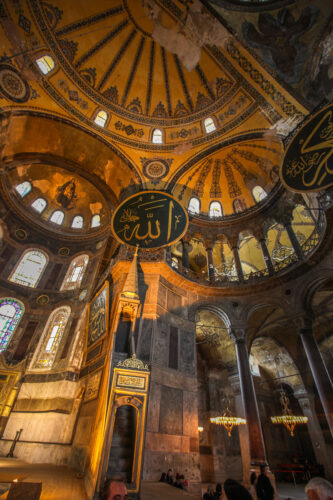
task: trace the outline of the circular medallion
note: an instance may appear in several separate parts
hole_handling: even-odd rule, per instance
[[[15,231],[16,238],[19,240],[23,240],[27,239],[28,234],[27,234],[26,230],[20,228]]]
[[[81,291],[79,295],[79,300],[82,301],[86,298],[87,294],[88,293],[86,289],[85,289]]]
[[[49,303],[49,297],[47,295],[43,294],[44,295],[40,295],[36,300],[36,302],[40,305],[45,305]]]
[[[14,67],[7,64],[0,64],[0,90],[4,95],[4,96],[13,101],[19,103],[25,102],[29,99],[30,95],[30,89],[28,84],[22,77],[18,71]]]
[[[111,225],[113,233],[118,240],[127,245],[147,249],[155,249],[170,245],[181,239],[186,232],[188,225],[188,216],[186,210],[173,196],[166,192],[150,190],[148,191],[142,191],[128,198],[118,206],[113,215]]]
[[[155,180],[156,180],[160,179],[164,177],[168,174],[169,168],[167,164],[161,161],[154,161],[147,163],[143,166],[143,171],[144,175],[150,179]]]
[[[70,249],[67,247],[62,247],[58,249],[58,255],[63,256],[68,256],[70,252]]]
[[[318,191],[333,185],[333,104],[330,104],[319,111],[303,124],[292,138],[286,150],[283,162],[280,171],[280,176],[283,184],[289,189],[296,192]]]

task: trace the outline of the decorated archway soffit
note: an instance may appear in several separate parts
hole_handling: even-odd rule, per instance
[[[136,165],[149,187],[161,188],[172,179],[178,169],[222,141],[244,139],[248,134],[257,133],[269,144],[277,140],[276,132],[284,134],[290,125],[302,119],[308,112],[267,73],[236,39],[205,8],[195,3],[186,7],[185,3],[177,0],[170,1],[138,2],[134,0],[98,0],[94,2],[59,0],[46,3],[35,0],[29,0],[19,5],[4,2],[1,15],[3,50],[0,70],[1,104],[3,109],[22,110],[38,113],[49,113],[79,123],[115,146],[132,164]],[[55,68],[44,76],[36,65],[36,58],[48,53],[55,60]],[[104,129],[93,122],[96,114],[102,108],[109,114]],[[151,144],[153,127],[160,127],[163,133],[163,145]],[[207,134],[202,123],[207,116],[212,116],[217,130]],[[15,58],[7,57],[18,53],[23,53]]]

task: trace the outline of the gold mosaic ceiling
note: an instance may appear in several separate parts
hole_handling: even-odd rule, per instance
[[[274,132],[276,125],[292,118],[301,119],[308,111],[273,79],[210,12],[198,2],[184,2],[180,0],[94,0],[55,0],[46,3],[36,0],[14,3],[7,0],[2,3],[1,19],[0,105],[4,112],[9,112],[10,120],[22,121],[14,126],[23,130],[27,122],[51,116],[68,128],[69,123],[82,128],[109,145],[123,159],[119,162],[111,153],[109,170],[125,169],[123,173],[107,179],[107,184],[117,197],[135,182],[143,187],[161,189],[170,188],[186,204],[191,190],[195,191],[203,162],[211,161],[212,168],[205,182],[201,200],[205,212],[213,195],[222,202],[225,213],[231,213],[235,192],[249,207],[253,202],[251,189],[255,180],[269,191],[277,180],[272,178],[271,169],[279,165],[282,149],[280,138]],[[55,141],[44,127],[31,140],[46,152],[51,139],[53,152],[60,157],[62,150],[75,143],[81,169],[90,168],[85,164],[86,146],[71,141],[67,129],[66,135],[59,132]],[[35,59],[49,53],[55,62],[55,69],[43,76]],[[102,109],[107,110],[108,118],[104,129],[93,122],[97,112]],[[163,144],[152,144],[152,131],[159,126],[163,134]],[[208,134],[204,127],[204,118],[213,117],[215,129]],[[222,164],[219,185],[212,189],[218,168]],[[96,150],[96,170],[93,174],[103,178]],[[31,143],[27,149],[38,150],[37,145]],[[125,162],[134,174],[129,176]],[[81,146],[85,154],[80,156]]]

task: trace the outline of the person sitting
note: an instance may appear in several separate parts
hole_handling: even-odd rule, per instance
[[[208,486],[207,488],[207,492],[203,495],[203,500],[213,500],[214,498],[214,491],[212,486]]]
[[[173,472],[171,468],[169,469],[168,470],[166,480],[167,483],[173,485],[174,483]]]
[[[101,500],[127,500],[127,489],[125,483],[120,479],[110,479],[105,482],[103,489],[101,493]]]
[[[181,489],[185,489],[185,480],[184,475],[179,475],[178,480],[176,482],[176,487],[180,488]]]
[[[305,492],[307,493],[308,500],[333,500],[333,485],[328,481],[321,477],[315,477],[310,480],[307,484],[305,488]]]
[[[224,483],[224,489],[226,496],[228,500],[252,500],[252,497],[246,488],[236,481],[235,481],[231,479],[227,479]]]
[[[258,477],[256,487],[256,491],[258,500],[274,500],[274,489],[270,481],[270,480],[266,475],[266,466],[261,464],[260,469],[260,474]]]
[[[167,473],[163,472],[159,481],[160,482],[166,482],[167,480]]]
[[[250,487],[249,491],[254,500],[255,499],[257,498],[256,491],[257,476],[255,472],[252,472],[250,476]]]
[[[214,500],[221,500],[222,494],[222,485],[219,483],[217,483],[215,492],[214,496]]]

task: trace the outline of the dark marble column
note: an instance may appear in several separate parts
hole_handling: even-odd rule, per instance
[[[263,463],[267,463],[265,448],[260,418],[254,386],[250,369],[249,359],[246,341],[246,328],[239,329],[232,329],[232,335],[234,339],[235,345],[240,383],[243,405],[248,427],[249,433],[251,463],[257,465]]]
[[[287,232],[292,245],[298,258],[298,259],[302,260],[303,258],[303,254],[302,249],[295,233],[292,227],[291,221],[287,221],[284,225]]]
[[[182,265],[184,270],[187,270],[189,267],[189,251],[188,253],[189,244],[188,242],[181,240],[182,246]]]
[[[208,277],[210,281],[215,281],[215,272],[213,254],[213,249],[212,247],[208,247],[206,248],[207,256],[207,263],[208,273]]]
[[[333,386],[320,352],[316,341],[313,334],[312,326],[309,325],[298,329],[298,330],[311,370],[316,386],[325,414],[332,435],[333,437]]]
[[[270,275],[273,275],[274,273],[274,266],[272,261],[271,256],[267,247],[266,240],[263,238],[264,239],[260,239],[259,242],[260,243],[262,252],[266,267]]]
[[[238,251],[238,247],[236,246],[237,247],[233,247],[232,250],[234,258],[235,264],[236,269],[239,280],[242,281],[244,280],[244,276],[243,272],[239,255]]]

